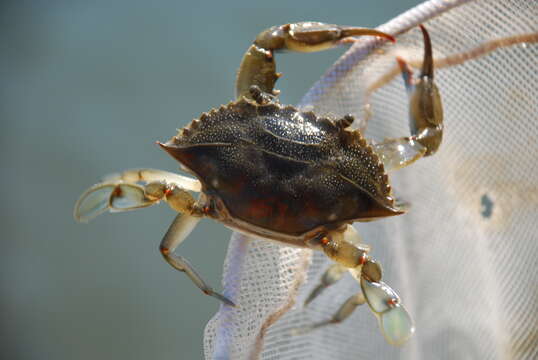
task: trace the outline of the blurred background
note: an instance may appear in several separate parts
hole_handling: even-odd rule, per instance
[[[76,224],[72,216],[73,205],[80,194],[105,174],[128,168],[147,167],[176,171],[179,165],[154,144],[155,140],[166,140],[200,113],[232,100],[236,70],[244,52],[258,32],[270,26],[295,21],[316,20],[330,23],[377,27],[420,1],[265,1],[201,2],[196,4],[177,1],[10,1],[0,2],[0,98],[2,182],[2,248],[0,252],[0,359],[201,359],[203,327],[218,307],[217,300],[203,295],[188,279],[164,262],[156,248],[175,214],[165,205],[130,213],[101,216],[88,225]],[[231,230],[205,219],[179,250],[216,289],[220,289],[220,274]],[[294,103],[345,49],[322,53],[278,56],[278,69],[285,74],[278,84],[284,103]]]

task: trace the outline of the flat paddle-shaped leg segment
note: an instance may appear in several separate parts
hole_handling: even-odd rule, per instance
[[[393,345],[403,345],[411,337],[415,330],[414,324],[411,317],[405,308],[401,303],[399,297],[394,290],[382,281],[376,282],[371,282],[362,277],[360,281],[362,292],[372,312],[376,315],[382,332],[388,342]]]
[[[175,211],[185,212],[182,207],[186,206],[191,207],[195,203],[188,191],[201,191],[201,186],[199,181],[191,178],[164,171],[152,169],[132,169],[122,172],[105,176],[102,182],[91,187],[81,195],[75,205],[74,216],[77,221],[87,222],[108,210],[112,212],[123,212],[147,207],[157,203],[161,200],[166,200]]]
[[[157,202],[147,198],[145,195],[144,187],[136,184],[120,183],[100,183],[91,187],[85,192],[81,196],[75,205],[74,214],[75,219],[80,222],[88,222],[97,216],[108,210],[111,212],[119,212],[133,210],[150,206]]]

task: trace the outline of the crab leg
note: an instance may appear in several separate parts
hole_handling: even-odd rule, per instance
[[[413,78],[412,70],[402,58],[396,58],[399,64],[406,89],[408,93],[410,110],[409,123],[412,137],[389,139],[373,146],[375,150],[380,156],[387,171],[394,170],[409,165],[423,156],[433,155],[441,145],[443,129],[443,116],[442,103],[439,91],[434,82],[434,69],[431,42],[427,31],[421,24],[420,28],[424,39],[424,55],[421,73],[417,82]]]
[[[380,265],[370,259],[368,255],[370,247],[362,243],[360,236],[352,226],[348,225],[344,230],[337,230],[331,231],[327,234],[323,234],[309,241],[308,244],[311,248],[321,250],[330,258],[342,266],[349,268],[357,268],[363,272],[367,272],[370,279],[377,280],[381,278],[381,269]]]
[[[369,248],[362,245],[360,236],[352,226],[348,225],[344,231],[332,231],[327,234],[317,238],[309,243],[312,248],[319,246],[326,255],[342,266],[346,267],[355,279],[360,283],[364,300],[358,294],[348,299],[330,320],[308,327],[309,330],[325,325],[342,321],[350,315],[358,305],[366,302],[371,310],[377,318],[383,335],[390,344],[401,345],[407,341],[414,331],[414,327],[411,317],[400,301],[399,297],[394,290],[382,281],[382,267],[368,255]]]
[[[192,191],[200,191],[201,185],[197,180],[165,171],[150,169],[134,169],[106,176],[103,181],[91,187],[82,194],[75,205],[74,216],[77,221],[88,222],[105,211],[120,212],[134,210],[150,206],[157,203],[161,200],[166,200],[173,209],[178,196],[187,190]],[[136,182],[145,182],[145,185],[140,185]]]
[[[376,282],[369,281],[364,277],[360,277],[360,283],[362,292],[370,309],[377,318],[382,332],[387,342],[393,345],[402,345],[411,337],[415,330],[415,328],[411,317],[404,306],[402,305],[399,297],[395,291],[382,281]]]
[[[174,253],[175,250],[191,232],[200,220],[200,217],[186,213],[184,214],[178,214],[170,226],[161,243],[159,249],[165,260],[174,268],[186,274],[196,286],[202,290],[206,295],[213,296],[227,305],[231,306],[235,306],[233,302],[224,296],[216,292],[208,285],[205,282],[186,259]]]
[[[86,222],[107,210],[114,212],[127,211],[149,206],[157,203],[161,200],[165,200],[171,208],[179,213],[169,228],[162,241],[159,249],[165,260],[174,268],[185,273],[205,294],[215,297],[226,304],[233,306],[233,302],[222,295],[213,291],[205,282],[186,259],[174,253],[175,249],[192,231],[204,214],[193,197],[187,190],[194,191],[200,191],[200,183],[196,180],[169,172],[150,169],[133,169],[119,173],[106,176],[103,183],[96,184],[85,192],[76,203],[74,215],[78,221]],[[145,185],[135,184],[144,181]]]
[[[411,317],[405,308],[400,302],[400,298],[395,291],[383,282],[371,282],[367,280],[359,275],[362,292],[356,294],[347,299],[332,317],[328,320],[317,323],[301,328],[294,330],[295,334],[300,335],[327,325],[336,324],[340,323],[349,317],[355,310],[360,305],[367,303],[369,307],[378,320],[382,332],[387,342],[393,345],[402,345],[408,340],[415,330]]]
[[[349,268],[337,262],[331,265],[324,273],[321,278],[320,282],[309,295],[305,301],[305,307],[318,296],[327,288],[342,279],[342,278],[348,269]],[[363,244],[359,234],[355,230],[352,226],[344,232],[346,242],[359,248],[365,253],[369,252],[369,247],[367,245]]]
[[[122,172],[110,174],[103,178],[103,182],[123,182],[132,183],[143,182],[147,183],[157,181],[172,183],[188,191],[199,192],[201,191],[201,185],[199,181],[195,179],[170,172],[162,170],[145,168],[139,169],[129,169]]]
[[[86,190],[76,202],[74,212],[74,218],[80,222],[88,222],[97,216],[107,211],[116,212],[133,210],[150,206],[156,203],[145,196],[143,187],[137,184],[107,183],[99,183]]]
[[[345,301],[334,315],[328,320],[317,323],[301,328],[294,330],[294,333],[298,335],[303,334],[327,325],[336,324],[340,323],[350,316],[356,308],[360,305],[365,304],[366,300],[361,292],[360,292],[351,296]]]
[[[313,300],[318,296],[327,288],[335,283],[341,279],[347,270],[347,268],[337,263],[330,266],[325,272],[322,276],[321,281],[316,287],[310,294],[305,301],[304,305],[306,306]]]
[[[254,85],[258,86],[264,93],[275,95],[274,84],[280,75],[276,73],[276,67],[274,59],[274,51],[289,50],[300,52],[314,52],[328,49],[343,43],[355,36],[369,35],[382,37],[394,41],[394,37],[376,30],[364,28],[333,25],[316,22],[301,22],[272,27],[260,33],[245,54],[240,66],[236,82],[236,94],[238,98],[242,96],[250,97],[249,88]]]

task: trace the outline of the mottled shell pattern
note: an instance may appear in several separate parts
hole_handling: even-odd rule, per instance
[[[283,106],[276,102],[261,105],[244,97],[227,105],[203,114],[181,130],[163,147],[177,160],[199,178],[203,186],[203,191],[208,198],[219,199],[232,217],[253,225],[279,233],[298,236],[319,227],[333,228],[355,221],[366,221],[377,218],[400,214],[404,212],[395,206],[387,176],[378,157],[359,132],[344,129],[353,120],[349,117],[336,121],[325,118],[317,118],[313,112],[301,112],[291,106]]]

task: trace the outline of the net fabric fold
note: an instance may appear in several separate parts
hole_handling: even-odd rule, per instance
[[[438,154],[392,174],[392,183],[396,196],[412,204],[407,214],[389,219],[355,225],[363,238],[373,249],[371,254],[384,265],[384,280],[398,292],[416,322],[416,335],[404,346],[396,349],[385,342],[374,317],[366,307],[360,308],[342,324],[328,326],[303,335],[293,335],[293,329],[328,319],[349,296],[360,289],[349,275],[327,290],[305,308],[303,302],[331,262],[322,255],[236,234],[232,238],[225,263],[223,283],[225,294],[239,305],[235,308],[222,307],[205,328],[204,347],[206,359],[432,359],[533,359],[538,357],[538,224],[538,99],[538,4],[534,1],[432,1],[424,3],[379,28],[397,36],[397,45],[386,45],[370,40],[359,41],[317,82],[301,101],[301,108],[335,116],[354,114],[369,138],[377,140],[408,135],[406,94],[394,58],[400,56],[415,66],[420,62],[423,46],[421,34],[415,26],[424,22],[431,36],[436,64],[436,81],[442,93],[445,112],[444,139]]]

